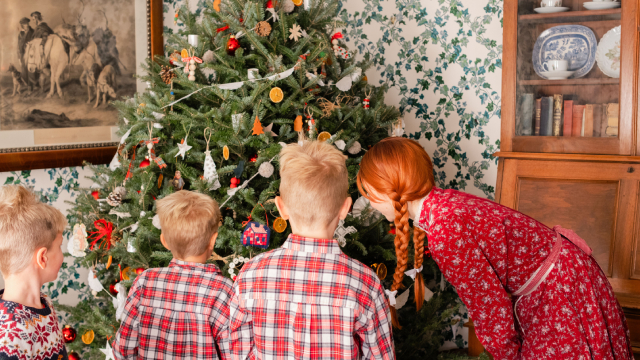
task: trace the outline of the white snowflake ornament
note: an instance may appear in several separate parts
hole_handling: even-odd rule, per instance
[[[75,224],[73,230],[72,235],[68,241],[68,251],[72,256],[77,257],[82,257],[86,256],[85,250],[88,246],[86,228],[84,224]]]
[[[301,27],[295,23],[291,26],[293,27],[289,29],[290,33],[289,39],[292,39],[297,42],[298,41],[301,36],[302,38]]]
[[[357,231],[356,227],[350,226],[345,228],[344,225],[344,220],[340,220],[339,224],[334,233],[334,239],[336,239],[341,247],[344,247],[346,244],[346,240],[345,236],[349,234],[356,233]]]

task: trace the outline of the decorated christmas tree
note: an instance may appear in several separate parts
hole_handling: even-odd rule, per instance
[[[388,289],[391,279],[385,275],[395,267],[394,228],[359,196],[355,182],[359,162],[367,149],[386,137],[404,135],[399,110],[384,104],[385,87],[373,87],[363,75],[369,64],[356,61],[352,52],[345,48],[336,18],[339,3],[335,0],[327,1],[289,0],[276,1],[216,0],[199,15],[189,13],[187,5],[177,12],[175,20],[184,23],[183,31],[169,36],[166,47],[168,57],[157,57],[147,64],[148,91],[116,104],[120,111],[121,144],[110,165],[93,167],[96,188],[84,189],[71,212],[73,232],[69,240],[69,251],[89,272],[89,296],[74,307],[60,306],[69,315],[67,322],[78,327],[64,329],[71,335],[77,332],[79,339],[68,343],[68,348],[83,358],[103,359],[118,328],[126,295],[136,276],[147,268],[167,266],[173,256],[158,241],[161,232],[155,211],[155,200],[182,189],[204,193],[219,201],[223,217],[215,252],[210,261],[216,263],[225,275],[234,278],[243,263],[257,254],[281,246],[291,231],[286,221],[279,217],[274,201],[279,189],[278,155],[283,145],[305,141],[327,141],[346,153],[350,180],[350,192],[355,202],[352,213],[336,232],[336,237],[345,253],[372,267]],[[407,291],[397,298],[407,304],[399,313],[403,330],[393,329],[398,357],[404,359],[422,359],[435,355],[447,336],[451,319],[458,307],[455,292],[439,284],[440,274],[432,260],[426,260],[424,279],[438,279],[438,283],[430,285],[434,293],[417,316],[407,278]],[[243,239],[243,230],[253,222],[268,226],[270,234],[268,243]]]

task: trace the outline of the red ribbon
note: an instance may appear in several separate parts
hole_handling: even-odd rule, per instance
[[[136,146],[133,146],[132,153],[132,157],[129,166],[127,174],[125,179],[132,177],[132,172],[131,172],[133,164],[135,159],[136,151]]]
[[[217,33],[219,33],[228,29],[229,29],[229,25],[226,25],[226,26],[219,28],[215,31],[217,31]]]
[[[203,60],[198,57],[194,56],[190,57],[182,58],[182,60],[185,64],[186,63],[190,62],[190,60],[194,60],[196,62],[200,64],[203,63]]]
[[[340,39],[343,38],[343,34],[340,32],[336,32],[331,38],[332,40],[336,39]]]
[[[113,231],[113,224],[103,219],[99,219],[94,222],[94,226],[97,231],[90,232],[89,240],[90,239],[94,240],[91,243],[90,249],[94,250],[95,245],[100,241],[98,248],[103,248],[103,247],[107,250],[109,250],[111,246],[111,238]]]

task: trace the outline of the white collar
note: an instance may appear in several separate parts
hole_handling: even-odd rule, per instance
[[[430,193],[423,197],[420,201],[419,199],[420,203],[419,211],[415,214],[415,218],[413,220],[414,227],[417,227],[426,232],[426,230],[422,228],[419,224],[426,200],[429,196]]]

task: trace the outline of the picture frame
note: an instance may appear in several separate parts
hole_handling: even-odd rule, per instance
[[[6,131],[4,135],[0,127],[0,172],[9,171],[76,166],[81,166],[85,161],[94,164],[108,164],[117,150],[118,138],[116,134],[117,127],[115,125],[116,118],[111,126],[106,128],[109,134],[105,134],[106,127],[66,128],[31,130]],[[162,0],[134,0],[135,12],[135,73],[142,73],[141,65],[147,58],[157,55],[163,55],[163,5]],[[62,134],[60,143],[42,144],[46,140],[46,136],[56,133]],[[138,79],[133,92],[144,91],[146,85]],[[42,133],[46,134],[44,140],[40,139],[39,143],[33,141]],[[78,132],[73,136],[65,138],[65,133],[73,133],[73,129]],[[81,2],[84,6],[86,0],[74,0]],[[40,90],[48,89],[47,83]],[[75,137],[76,141],[67,141]],[[20,138],[27,138],[23,142]],[[44,98],[43,94],[38,98]]]

